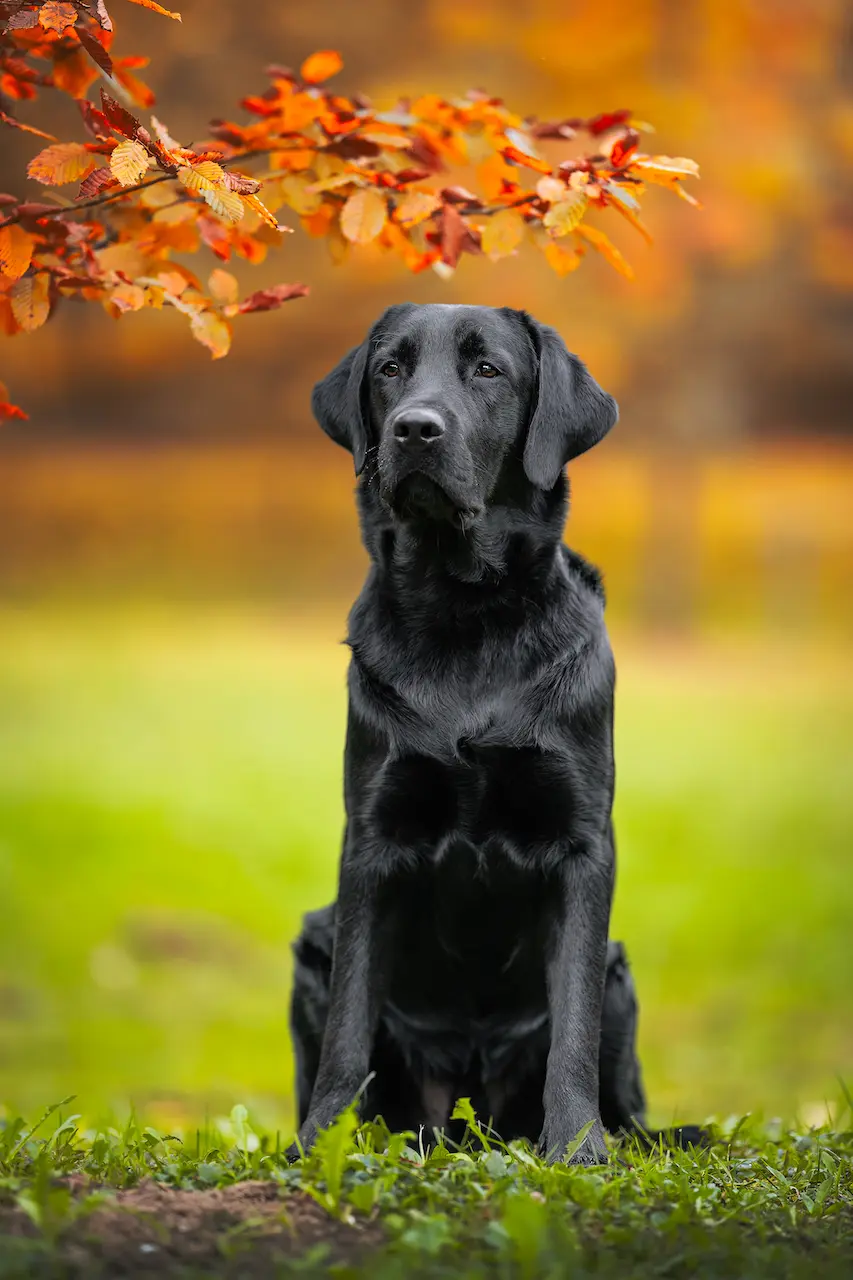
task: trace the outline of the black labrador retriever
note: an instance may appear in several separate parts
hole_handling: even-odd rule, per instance
[[[360,1093],[362,1115],[382,1115],[390,1129],[446,1128],[455,1098],[465,1095],[505,1140],[527,1136],[550,1159],[560,1159],[581,1129],[592,1125],[572,1160],[590,1164],[606,1157],[603,1126],[616,1133],[643,1125],[644,1096],[635,1049],[636,999],[623,948],[607,939],[615,868],[612,823],[614,665],[604,621],[604,597],[598,572],[561,542],[568,506],[567,462],[597,444],[617,421],[617,407],[552,329],[511,308],[406,304],[388,308],[368,335],[314,390],[313,411],[325,433],[353,454],[363,538],[372,563],[349,618],[349,713],[345,755],[346,823],[337,904],[306,916],[297,944],[292,1016],[302,1148]]]

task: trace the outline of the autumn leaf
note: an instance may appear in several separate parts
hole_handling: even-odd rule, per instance
[[[43,29],[55,31],[60,37],[69,28],[77,24],[78,12],[71,3],[49,0],[51,1],[42,5],[38,14],[38,22]]]
[[[93,170],[82,182],[77,195],[77,199],[89,199],[95,197],[105,190],[118,185],[109,167],[101,167]]]
[[[20,226],[11,225],[0,229],[0,270],[6,277],[16,280],[23,276],[29,267],[35,242]]]
[[[581,262],[581,256],[577,251],[570,249],[556,241],[552,241],[543,248],[544,256],[549,265],[560,278],[577,269]]]
[[[343,60],[338,52],[330,50],[316,52],[308,57],[303,63],[300,69],[300,73],[303,80],[311,84],[321,83],[335,75],[343,67]]]
[[[202,197],[215,213],[234,224],[239,223],[245,215],[245,206],[243,200],[239,194],[225,187],[209,187],[201,191]]]
[[[182,21],[180,13],[171,11],[154,2],[154,0],[130,0],[130,2],[146,8],[167,17],[177,21]]]
[[[639,155],[630,159],[628,168],[644,180],[662,185],[669,186],[684,178],[699,178],[699,168],[695,161],[681,157],[653,156]]]
[[[28,164],[27,171],[29,177],[45,185],[61,185],[80,180],[95,167],[95,160],[82,143],[60,143],[49,146],[35,156]]]
[[[374,240],[381,232],[387,218],[387,207],[385,201],[377,192],[370,190],[360,190],[350,195],[341,212],[340,223],[342,233],[348,241],[358,244],[367,244]]]
[[[235,310],[240,314],[277,309],[285,302],[300,297],[308,295],[309,287],[300,283],[293,284],[282,284],[257,291],[246,298]]]
[[[231,273],[216,267],[209,276],[208,285],[211,295],[218,302],[230,304],[236,303],[239,295],[239,288],[237,279]]]
[[[26,277],[17,281],[11,293],[11,305],[13,314],[18,325],[23,332],[32,332],[41,327],[47,320],[50,309],[49,299],[50,277],[46,271],[31,277]]]
[[[191,330],[194,338],[209,350],[213,359],[220,359],[227,355],[230,348],[232,333],[230,324],[216,312],[211,310],[207,310],[193,315],[191,321]]]
[[[579,190],[574,192],[569,192],[565,199],[551,206],[543,219],[544,226],[548,228],[553,236],[558,237],[564,236],[576,228],[581,221],[586,211],[588,202],[584,191]]]
[[[512,253],[524,239],[524,221],[517,212],[507,209],[489,218],[481,236],[481,249],[493,259],[505,257]]]
[[[149,155],[143,144],[131,139],[125,139],[117,144],[110,156],[109,165],[112,175],[124,186],[131,186],[140,181],[148,167]]]
[[[549,203],[556,203],[566,198],[567,190],[566,185],[561,179],[545,176],[538,181],[536,187],[537,195],[543,200]]]
[[[553,166],[537,157],[520,150],[517,146],[511,145],[503,148],[501,153],[505,160],[530,168],[542,174],[550,174]]]
[[[434,213],[441,207],[441,199],[432,192],[420,191],[413,191],[406,196],[396,207],[394,214],[395,220],[400,224],[411,227],[423,221]]]
[[[580,224],[575,230],[575,234],[581,237],[601,254],[610,265],[626,278],[630,280],[634,280],[634,272],[623,256],[606,234],[598,228]]]

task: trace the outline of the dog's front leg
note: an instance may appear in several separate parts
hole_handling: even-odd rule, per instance
[[[383,968],[380,961],[380,923],[378,917],[379,882],[374,875],[354,868],[350,845],[346,840],[341,867],[328,1013],[316,1079],[306,1118],[299,1132],[299,1141],[306,1151],[314,1144],[318,1129],[327,1127],[356,1098],[369,1073],[373,1041],[382,1001],[381,983]]]
[[[552,1162],[564,1158],[567,1146],[590,1121],[592,1128],[571,1162],[591,1164],[607,1159],[599,1103],[599,1044],[614,863],[613,844],[608,835],[598,841],[590,842],[583,851],[567,853],[561,876],[561,913],[548,963],[548,989],[551,1035],[544,1093],[544,1125],[539,1148]]]

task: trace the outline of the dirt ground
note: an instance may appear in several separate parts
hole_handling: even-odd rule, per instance
[[[117,1192],[110,1201],[72,1222],[59,1236],[57,1251],[65,1275],[87,1280],[96,1276],[125,1277],[164,1275],[198,1267],[207,1276],[267,1277],[276,1262],[317,1253],[318,1264],[356,1260],[364,1251],[379,1244],[383,1236],[379,1227],[361,1219],[352,1224],[336,1221],[307,1195],[285,1192],[269,1181],[251,1181],[204,1191],[175,1190],[149,1181],[129,1190]],[[16,1207],[0,1207],[0,1246],[25,1248],[25,1239],[39,1236],[27,1215]],[[0,1258],[0,1274],[5,1272]]]

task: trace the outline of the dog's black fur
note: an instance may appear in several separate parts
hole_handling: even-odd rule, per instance
[[[313,410],[323,430],[354,455],[362,536],[373,563],[349,620],[349,716],[345,757],[346,824],[337,905],[309,914],[298,942],[292,1010],[301,1142],[306,1148],[374,1075],[361,1099],[363,1115],[381,1114],[391,1128],[447,1127],[453,1100],[466,1095],[505,1139],[526,1136],[557,1159],[584,1126],[593,1124],[575,1159],[590,1163],[605,1156],[602,1124],[614,1132],[643,1125],[644,1097],[635,1049],[636,999],[621,944],[607,941],[615,862],[612,826],[614,672],[599,574],[561,542],[569,502],[565,463],[597,444],[617,421],[617,407],[553,330],[510,308],[406,304],[388,309],[368,335],[314,390]]]

